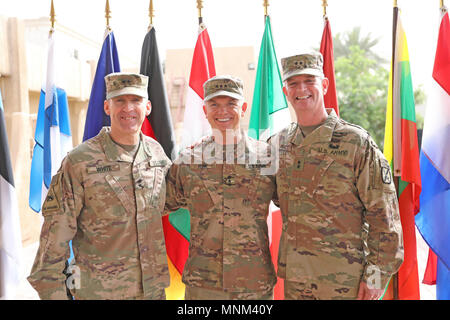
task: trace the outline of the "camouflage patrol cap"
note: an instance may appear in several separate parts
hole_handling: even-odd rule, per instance
[[[220,96],[228,96],[240,100],[244,99],[243,90],[243,82],[238,78],[226,75],[212,77],[203,84],[205,100],[203,101],[207,101],[215,97]]]
[[[285,81],[289,78],[293,76],[304,74],[312,75],[317,76],[324,76],[323,71],[323,58],[321,52],[312,52],[310,53],[302,54],[288,57],[281,59],[282,68],[283,72],[283,81]]]
[[[117,72],[119,73],[112,73],[105,76],[106,90],[106,100],[122,95],[130,94],[144,97],[146,100],[148,97],[147,89],[148,85],[148,77],[144,75],[131,73]]]

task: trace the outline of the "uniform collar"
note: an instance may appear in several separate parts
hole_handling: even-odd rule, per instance
[[[138,150],[134,159],[122,148],[117,144],[113,141],[110,135],[111,127],[103,127],[99,134],[101,138],[105,153],[106,157],[109,161],[122,161],[131,163],[135,162],[136,164],[141,162],[151,157],[151,152],[149,147],[144,141],[142,131],[140,134],[140,144]]]
[[[327,107],[326,111],[328,115],[327,119],[319,127],[304,138],[298,124],[293,127],[289,141],[295,145],[307,145],[318,142],[327,142],[331,141],[334,129],[339,119],[336,114],[335,110]]]
[[[232,148],[234,150],[245,150],[245,152],[237,152],[239,159],[234,160],[241,161],[245,161],[245,158],[248,158],[248,153],[256,153],[257,151],[254,145],[244,130],[240,129],[241,133],[241,137],[240,141],[236,144],[232,145],[232,146],[228,144],[228,149]],[[203,159],[204,154],[201,154],[206,147],[211,144],[215,144],[214,136],[206,136],[201,143],[202,148],[198,148],[194,147],[194,153],[195,157]],[[215,149],[213,156],[217,158],[218,161],[223,161],[223,152],[219,155],[215,155]],[[226,151],[227,145],[221,145],[217,144],[219,150]]]

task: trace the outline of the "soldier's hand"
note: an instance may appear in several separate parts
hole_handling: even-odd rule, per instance
[[[369,288],[367,284],[364,282],[360,282],[360,285],[358,293],[357,300],[379,300],[383,294],[384,293],[384,289],[377,289]]]

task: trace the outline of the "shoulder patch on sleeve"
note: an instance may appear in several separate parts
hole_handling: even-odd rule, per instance
[[[391,184],[392,180],[391,171],[389,165],[382,165],[381,168],[381,174],[382,182],[385,184]]]
[[[57,173],[52,179],[52,181],[45,200],[42,206],[42,211],[43,215],[53,213],[59,210],[60,210],[61,206],[60,204],[60,200],[62,196],[62,192],[61,185],[59,180],[61,173]]]

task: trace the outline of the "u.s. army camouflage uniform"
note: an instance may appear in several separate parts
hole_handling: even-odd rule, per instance
[[[87,141],[71,151],[63,161],[58,173],[54,176],[46,199],[41,210],[45,219],[41,233],[40,246],[30,276],[28,280],[37,291],[42,299],[67,299],[64,270],[66,261],[69,257],[68,241],[73,239],[72,243],[76,264],[80,271],[79,278],[79,288],[71,289],[71,294],[77,299],[165,299],[164,289],[169,283],[167,260],[161,218],[165,200],[165,175],[171,164],[160,145],[156,141],[141,134],[139,148],[134,158],[112,140],[109,135],[110,128],[103,128],[99,135]]]
[[[286,299],[356,299],[360,281],[382,288],[386,286],[391,275],[397,271],[403,260],[403,244],[397,197],[388,162],[367,132],[359,126],[350,124],[336,116],[335,111],[327,108],[328,117],[324,123],[304,138],[298,125],[294,123],[270,139],[271,143],[279,143],[280,159],[279,170],[276,176],[278,201],[283,217],[283,229],[280,245],[278,261],[278,276],[285,279],[297,288],[297,294]]]
[[[227,296],[231,299],[270,299],[276,278],[269,248],[268,230],[266,221],[270,202],[276,189],[274,171],[272,175],[262,175],[261,171],[270,168],[268,144],[247,137],[242,131],[243,137],[237,145],[231,147],[231,152],[222,153],[222,146],[215,143],[212,137],[208,137],[191,149],[185,150],[170,168],[167,178],[166,210],[173,211],[181,207],[189,208],[191,216],[191,228],[189,256],[184,269],[182,280],[187,285],[187,292],[192,288],[192,296],[187,293],[186,299],[214,299],[224,296],[218,291],[235,293]],[[216,158],[212,161],[202,156],[202,152]],[[261,159],[260,163],[254,159]],[[193,293],[200,291],[200,295]],[[212,292],[210,296],[205,292]],[[216,146],[220,151],[216,152]],[[226,161],[221,160],[228,157]]]

